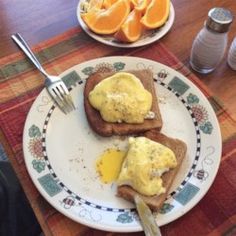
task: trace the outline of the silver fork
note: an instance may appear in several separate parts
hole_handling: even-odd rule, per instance
[[[22,50],[31,61],[37,68],[45,78],[45,85],[47,89],[48,92],[53,99],[61,110],[66,114],[70,112],[75,109],[75,107],[73,101],[65,84],[59,76],[54,76],[50,75],[44,70],[42,66],[33,53],[28,45],[23,38],[19,33],[17,33],[11,36],[11,37],[14,41]]]

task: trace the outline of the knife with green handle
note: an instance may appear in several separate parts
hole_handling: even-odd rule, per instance
[[[142,198],[137,195],[135,195],[134,199],[139,216],[140,217],[142,226],[144,230],[146,236],[161,236],[161,232],[159,226],[158,226],[154,217],[150,209],[143,200]]]

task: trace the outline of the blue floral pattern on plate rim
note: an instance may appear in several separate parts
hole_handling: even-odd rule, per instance
[[[163,87],[175,94],[178,99],[182,100],[182,104],[187,108],[196,128],[196,142],[198,142],[195,153],[197,157],[192,163],[191,168],[186,177],[179,187],[171,193],[157,217],[158,220],[162,215],[167,216],[183,203],[187,206],[197,194],[202,191],[201,185],[214,180],[209,180],[215,173],[211,174],[209,171],[209,166],[217,165],[218,161],[213,159],[217,151],[213,145],[207,145],[206,149],[212,149],[201,158],[200,156],[201,146],[201,137],[211,135],[218,127],[211,121],[212,111],[209,111],[209,104],[205,102],[207,105],[201,103],[203,96],[199,97],[199,91],[194,88],[192,92],[192,83],[184,81],[190,87],[180,95],[176,92],[174,86],[171,82],[174,78],[169,71],[172,70],[165,66],[157,63],[158,64],[154,78],[158,85]],[[34,170],[35,174],[30,173],[32,178],[39,182],[39,179],[50,173],[55,182],[53,185],[56,190],[56,195],[59,196],[59,207],[52,203],[55,207],[63,213],[64,210],[69,211],[74,208],[78,208],[78,222],[87,223],[88,220],[92,228],[94,223],[99,225],[93,227],[105,230],[110,230],[105,226],[101,226],[103,219],[103,215],[100,211],[105,211],[112,212],[114,220],[119,224],[132,225],[132,229],[125,229],[126,232],[138,231],[141,230],[139,220],[134,208],[128,209],[112,209],[101,205],[97,205],[79,197],[71,190],[67,188],[54,172],[46,152],[46,145],[44,133],[46,132],[48,123],[50,123],[50,117],[53,113],[55,106],[49,103],[50,109],[45,112],[46,118],[43,125],[39,126],[33,122],[27,122],[31,124],[28,129],[28,155],[31,156],[31,165]],[[122,56],[121,59],[113,60],[113,64],[109,61],[98,63],[88,63],[80,69],[78,82],[74,71],[66,73],[67,78],[69,73],[73,73],[73,78],[78,85],[74,85],[75,82],[68,82],[74,88],[83,84],[82,80],[95,71],[113,71],[125,70],[128,63],[124,61]],[[151,65],[145,60],[141,63],[136,58],[136,68],[141,65],[147,68],[155,67],[155,63]],[[34,146],[39,147],[35,143],[37,138],[42,145],[42,149],[39,150]],[[48,186],[44,188],[40,183],[37,188],[47,192]],[[177,78],[183,82],[183,78],[177,73]],[[190,194],[191,198],[186,198],[186,193]],[[162,72],[166,70],[168,71],[167,76]],[[44,191],[44,198],[48,198]],[[194,180],[199,182],[193,184]],[[55,188],[56,183],[59,187]],[[31,144],[33,139],[34,145]],[[43,152],[44,157],[41,158]],[[67,212],[66,215],[71,214]],[[74,219],[75,216],[70,217]],[[115,57],[110,58],[115,59]]]

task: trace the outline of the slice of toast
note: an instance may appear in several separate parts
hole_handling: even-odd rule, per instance
[[[117,191],[117,196],[124,198],[129,201],[135,202],[134,201],[134,197],[137,193],[153,211],[155,211],[159,210],[162,206],[167,196],[171,186],[178,172],[182,162],[185,157],[187,149],[186,145],[183,141],[176,139],[168,137],[165,135],[161,133],[156,130],[151,130],[146,132],[143,136],[144,136],[152,140],[160,143],[166,146],[172,150],[175,154],[177,161],[177,166],[173,169],[167,172],[162,175],[163,182],[163,186],[166,188],[166,192],[159,195],[149,196],[145,196],[141,194],[140,194],[131,187],[127,185],[118,186]]]
[[[88,98],[89,94],[97,84],[101,81],[115,73],[94,73],[87,79],[84,90],[84,106],[87,119],[92,129],[97,133],[102,136],[123,135],[138,134],[154,128],[160,130],[162,126],[162,120],[157,98],[154,85],[153,76],[152,72],[149,70],[137,70],[133,71],[126,71],[133,74],[138,78],[139,78],[143,85],[145,89],[147,89],[152,95],[152,105],[151,109],[155,114],[155,119],[147,119],[141,124],[116,123],[109,123],[103,120],[101,116],[99,111],[92,107],[90,103]]]

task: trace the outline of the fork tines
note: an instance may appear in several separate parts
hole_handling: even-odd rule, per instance
[[[56,101],[57,104],[65,114],[67,114],[76,108],[74,104],[67,88],[63,81],[60,82],[57,82],[55,86],[48,87],[49,93],[53,97],[54,101]]]

